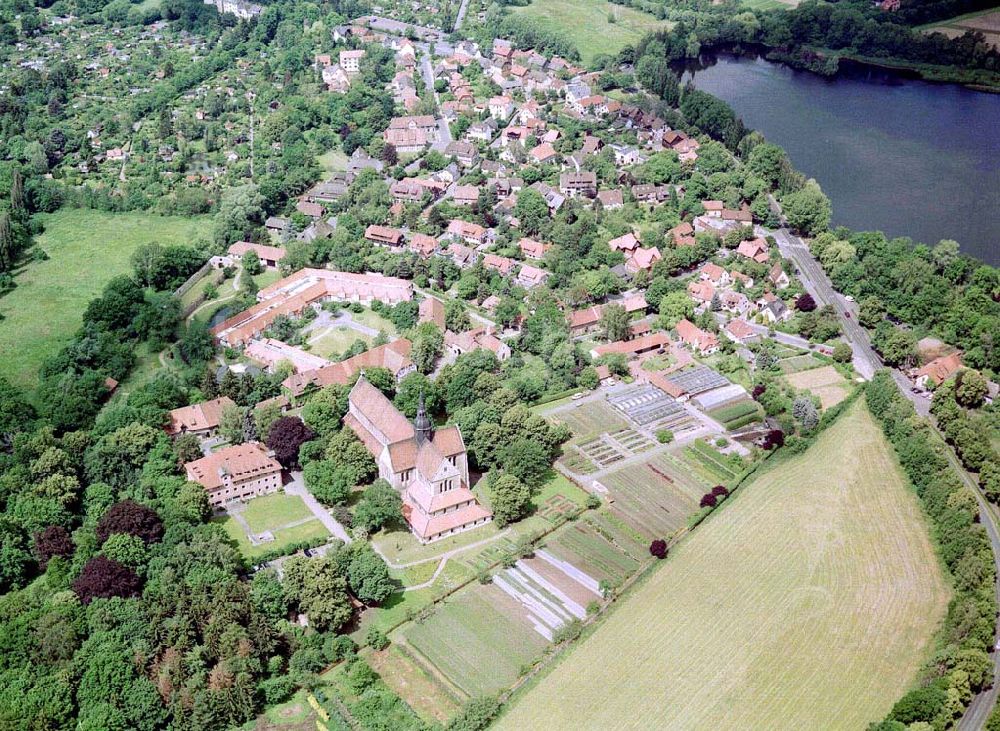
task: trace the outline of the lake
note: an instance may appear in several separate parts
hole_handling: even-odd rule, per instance
[[[859,230],[881,230],[891,236],[907,236],[932,245],[945,238],[957,240],[963,251],[991,264],[1000,265],[1000,95],[977,92],[955,85],[929,83],[882,70],[858,67],[831,79],[752,57],[721,55],[702,59],[683,74],[699,88],[728,102],[749,127],[756,129],[787,151],[796,168],[819,182],[833,205],[833,223]]]

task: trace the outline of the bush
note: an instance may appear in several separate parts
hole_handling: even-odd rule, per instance
[[[699,503],[700,507],[704,508],[715,507],[718,501],[717,497],[713,493],[708,493],[703,495]]]
[[[558,644],[575,640],[582,633],[583,626],[579,619],[575,619],[561,627],[553,634],[553,643]]]
[[[715,485],[709,493],[717,497],[725,497],[729,495],[729,490],[725,486],[721,485]]]
[[[296,685],[292,677],[288,675],[282,675],[263,681],[260,685],[261,692],[267,705],[273,705],[281,703],[289,699],[296,689]]]
[[[323,652],[324,656],[328,662],[334,662],[350,658],[356,653],[357,646],[353,640],[347,635],[335,635],[331,634],[324,640],[323,647]]]
[[[386,634],[375,626],[371,626],[367,631],[365,637],[365,644],[370,647],[376,650],[381,650],[389,645],[389,639]]]
[[[650,554],[655,557],[662,560],[667,556],[668,548],[666,541],[662,539],[655,539],[650,543],[649,550]]]
[[[469,700],[458,715],[449,722],[446,728],[450,731],[481,731],[487,728],[500,709],[500,703],[493,697],[481,697]]]
[[[656,437],[659,442],[663,444],[671,443],[674,439],[674,435],[672,431],[668,429],[661,429],[656,432]]]
[[[586,499],[585,505],[589,509],[598,509],[602,504],[601,498],[593,494],[589,494]]]

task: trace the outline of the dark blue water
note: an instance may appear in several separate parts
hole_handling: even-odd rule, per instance
[[[833,203],[833,223],[859,230],[881,230],[891,236],[907,236],[932,245],[945,238],[958,241],[963,251],[989,263],[1000,266],[1000,95],[973,91],[957,85],[929,83],[878,70],[859,69],[828,79],[756,58],[721,56],[700,61],[698,68],[685,74],[696,86],[728,102],[748,126],[759,130],[770,140],[786,149],[795,167],[818,181]]]

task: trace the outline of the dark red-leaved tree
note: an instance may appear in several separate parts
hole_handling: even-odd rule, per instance
[[[63,526],[52,525],[34,534],[34,549],[40,568],[44,571],[50,559],[56,557],[68,558],[73,555],[75,548],[74,544],[69,533]]]
[[[662,559],[666,557],[668,550],[666,541],[662,539],[655,539],[650,544],[649,548],[650,554],[659,559]]]
[[[752,387],[751,394],[752,398],[757,399],[766,391],[766,386],[762,384],[758,384]]]
[[[138,537],[148,544],[160,541],[164,533],[163,523],[155,511],[130,499],[126,499],[111,506],[98,522],[96,533],[98,540],[102,545],[112,534],[119,533],[130,534]]]
[[[287,416],[277,419],[272,425],[267,438],[267,447],[274,451],[276,459],[286,468],[297,467],[299,451],[302,444],[315,438],[315,433],[298,418]]]
[[[89,604],[94,598],[127,597],[138,596],[141,588],[141,579],[133,570],[116,561],[103,556],[98,555],[87,561],[80,574],[73,582],[71,586],[84,605]]]
[[[815,310],[817,306],[816,302],[812,295],[805,293],[798,297],[795,306],[797,310],[804,312],[810,312]]]
[[[764,449],[771,449],[782,446],[784,443],[784,434],[779,428],[768,432],[764,438],[762,445]]]
[[[725,486],[721,485],[717,485],[711,489],[711,494],[717,497],[723,497],[728,496],[729,492]]]
[[[715,507],[717,503],[717,497],[711,493],[707,493],[701,498],[700,503],[700,507],[704,508],[707,507]]]

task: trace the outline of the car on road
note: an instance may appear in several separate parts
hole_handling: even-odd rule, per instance
[[[314,554],[313,550],[309,548],[305,548],[303,552],[306,557],[312,557]]]
[[[580,399],[584,397],[585,394],[582,392],[577,392],[571,396],[571,399],[575,401]]]
[[[853,296],[849,295],[845,295],[844,298],[847,302],[854,302],[855,300]]]

